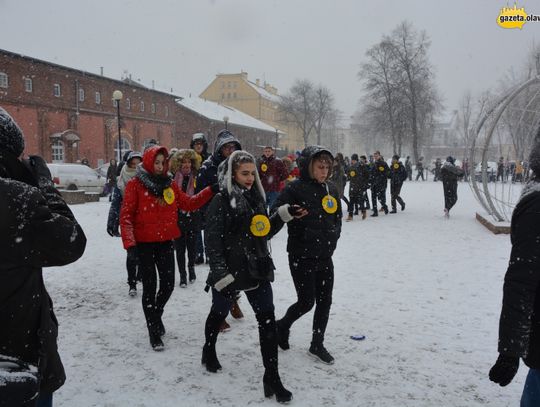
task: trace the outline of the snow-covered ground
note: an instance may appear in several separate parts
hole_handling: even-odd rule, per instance
[[[488,380],[487,374],[497,355],[497,336],[503,279],[510,251],[509,236],[492,234],[473,218],[478,206],[466,184],[459,184],[459,200],[450,220],[443,219],[442,184],[429,181],[405,183],[402,195],[407,204],[405,212],[345,223],[334,259],[336,276],[332,311],[326,337],[326,345],[337,361],[331,366],[314,362],[306,353],[310,340],[312,312],[293,325],[290,350],[279,352],[281,375],[284,383],[294,394],[293,406],[518,406],[526,369],[522,366],[512,385],[502,389]],[[223,369],[219,374],[208,374],[200,363],[204,322],[212,299],[203,290],[208,266],[197,266],[198,281],[186,289],[176,288],[162,318],[167,329],[164,353],[153,352],[149,344],[139,297],[129,298],[124,264],[125,254],[119,238],[110,238],[105,231],[109,202],[104,201],[71,207],[89,237],[86,253],[77,263],[65,267],[45,270],[46,283],[54,302],[60,325],[59,347],[67,371],[68,381],[55,395],[55,406],[221,406],[276,405],[276,401],[264,399],[262,385],[263,368],[258,345],[257,322],[244,296],[240,304],[247,317],[239,321],[228,318],[233,330],[219,336],[217,350]],[[276,314],[279,318],[295,298],[285,250],[286,234],[284,229],[272,242],[273,255],[277,267],[274,288]],[[365,341],[351,341],[350,334],[365,334]]]

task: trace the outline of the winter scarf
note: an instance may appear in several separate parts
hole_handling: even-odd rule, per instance
[[[163,191],[170,186],[173,180],[168,174],[165,176],[155,175],[150,173],[146,171],[141,163],[137,166],[136,173],[135,177],[137,177],[148,191],[157,197],[163,197]]]
[[[190,172],[187,187],[186,194],[190,196],[194,195],[194,180],[195,180],[193,172]],[[182,187],[184,179],[184,175],[180,170],[175,173],[174,180],[174,182],[178,185],[181,190],[183,188]]]
[[[131,169],[128,165],[124,165],[121,170],[120,174],[117,181],[117,186],[120,191],[121,195],[123,196],[127,183],[135,176],[137,172],[136,168]]]

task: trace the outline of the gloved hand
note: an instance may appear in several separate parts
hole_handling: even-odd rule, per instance
[[[215,183],[210,186],[211,190],[214,194],[217,194],[220,190],[220,188],[219,183]]]
[[[303,209],[301,206],[297,205],[291,205],[288,207],[288,211],[291,216],[299,216],[303,210]]]
[[[132,246],[127,249],[127,257],[133,260],[137,260],[138,258],[138,251],[136,246]]]
[[[496,362],[490,370],[489,375],[489,379],[503,387],[509,384],[517,373],[519,366],[519,357],[511,356],[500,354]]]
[[[232,284],[229,284],[229,285],[225,287],[220,291],[219,291],[228,301],[232,302],[235,300],[237,295],[237,291],[236,290],[232,288]]]
[[[118,231],[119,230],[112,227],[107,226],[107,233],[112,237],[119,237],[120,235]]]

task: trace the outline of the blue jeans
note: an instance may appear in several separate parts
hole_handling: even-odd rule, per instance
[[[36,403],[36,407],[52,407],[53,405],[53,394],[51,393],[42,393],[44,394],[40,394],[38,398]]]
[[[533,369],[531,368],[527,376],[521,400],[520,407],[535,407],[540,406],[540,369]]]

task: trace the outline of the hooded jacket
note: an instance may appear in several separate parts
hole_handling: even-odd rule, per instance
[[[207,284],[219,290],[231,284],[234,289],[241,290],[246,290],[258,287],[259,281],[274,281],[274,267],[268,247],[267,242],[279,229],[283,222],[277,212],[269,219],[270,227],[269,233],[264,236],[256,236],[252,233],[251,226],[253,217],[257,215],[266,215],[265,193],[257,173],[254,185],[248,190],[239,186],[232,178],[232,172],[233,164],[243,157],[257,165],[252,155],[244,151],[236,151],[219,166],[219,179],[220,191],[212,200],[207,212],[207,226],[205,231],[206,247],[210,262],[210,272],[208,277]]]
[[[173,154],[169,160],[171,173],[173,173],[174,181],[182,191],[190,196],[194,195],[196,177],[200,166],[200,155],[193,150],[189,149],[180,149]],[[190,231],[194,231],[200,229],[200,212],[196,211],[190,212],[179,210],[178,223],[181,230],[185,232]],[[189,160],[191,163],[191,171],[188,176],[184,176],[181,171],[181,166],[183,160]]]
[[[260,157],[257,164],[257,168],[263,187],[266,192],[276,192],[280,191],[280,186],[282,181],[286,180],[288,176],[288,172],[283,162],[273,154],[269,157],[264,156]]]
[[[201,141],[203,142],[203,150],[200,155],[201,159],[201,162],[207,159],[210,155],[207,150],[208,150],[208,145],[206,137],[204,133],[197,133],[193,134],[192,139],[190,143],[190,149],[194,150],[194,146],[196,142]]]
[[[172,179],[168,173],[168,162],[165,163],[163,175],[159,176],[154,173],[154,162],[157,155],[162,153],[166,158],[168,154],[166,147],[154,146],[146,150],[143,156],[143,162],[139,165],[137,175],[126,185],[120,216],[121,234],[125,250],[142,242],[162,242],[172,240],[180,237],[180,230],[178,226],[178,210],[192,211],[198,209],[210,199],[213,194],[210,188],[206,188],[198,194],[191,197],[184,193]],[[164,198],[164,191],[169,188],[173,193],[173,200],[168,204]]]
[[[287,224],[288,230],[288,237],[287,250],[291,256],[305,258],[327,258],[331,257],[336,247],[341,232],[342,212],[339,192],[333,183],[320,183],[313,179],[311,169],[314,157],[322,153],[332,155],[328,150],[319,146],[308,146],[302,152],[298,159],[298,164],[300,172],[300,178],[288,184],[275,201],[270,213],[273,213],[283,204],[298,205],[308,210],[308,214],[301,218],[292,220]],[[337,209],[331,214],[323,209],[323,199],[330,194],[336,201]]]
[[[57,349],[58,323],[54,314],[52,302],[45,287],[42,272],[42,267],[62,266],[76,261],[84,252],[87,238],[69,208],[54,187],[45,163],[42,159],[39,165],[44,176],[38,180],[23,165],[15,155],[0,150],[0,354],[15,357],[34,365],[40,364],[41,383],[39,388],[43,392],[54,392],[65,382],[65,374]],[[0,387],[0,403],[6,400]]]

